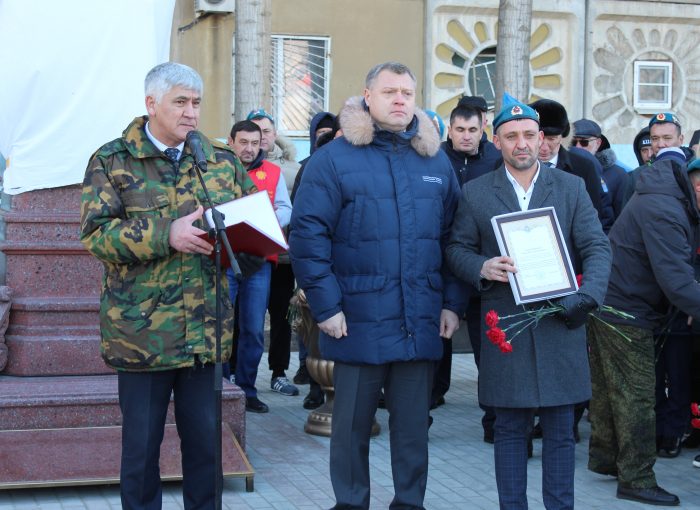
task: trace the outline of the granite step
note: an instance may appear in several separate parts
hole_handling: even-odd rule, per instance
[[[29,377],[0,376],[0,466],[19,465],[20,458],[14,459],[10,455],[18,455],[17,444],[22,443],[22,469],[0,471],[0,488],[50,484],[57,477],[43,465],[47,458],[47,451],[54,451],[54,458],[62,458],[74,464],[61,464],[66,473],[80,472],[86,477],[78,482],[69,477],[69,483],[99,483],[95,480],[109,481],[98,455],[90,455],[94,451],[108,452],[118,459],[121,446],[121,416],[118,400],[117,375],[95,375],[91,376],[63,376]],[[245,395],[239,387],[224,381],[222,393],[222,427],[224,437],[229,430],[231,439],[225,447],[232,451],[238,450],[241,454],[235,454],[238,473],[246,473],[245,444]],[[179,441],[176,436],[164,442],[161,451],[161,461],[170,466],[179,466]],[[175,424],[172,401],[165,422]],[[85,445],[76,450],[76,441],[85,438]],[[111,477],[118,476],[118,471],[111,466]],[[28,479],[20,480],[19,472]]]

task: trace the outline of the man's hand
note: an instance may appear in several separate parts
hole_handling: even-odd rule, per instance
[[[459,327],[459,318],[457,314],[450,310],[446,309],[442,309],[440,319],[440,336],[443,338],[451,338],[456,331]]]
[[[504,256],[499,256],[486,260],[482,266],[480,274],[482,279],[504,282],[508,282],[508,272],[512,273],[516,273],[517,271],[512,258]]]
[[[347,335],[347,327],[344,314],[342,311],[318,324],[320,330],[330,336],[336,338],[340,338]]]
[[[556,313],[557,316],[563,320],[569,329],[576,329],[584,325],[587,321],[589,313],[595,309],[597,305],[594,299],[587,295],[581,292],[565,296],[556,303],[560,305],[565,309]]]
[[[197,253],[207,255],[211,254],[213,250],[212,245],[204,239],[197,236],[207,233],[206,232],[192,225],[193,222],[200,219],[203,215],[204,208],[200,205],[193,213],[174,220],[170,226],[169,239],[170,246],[177,251],[185,253]]]

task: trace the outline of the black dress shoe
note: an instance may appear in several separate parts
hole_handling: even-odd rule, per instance
[[[530,437],[528,438],[527,447],[527,458],[529,459],[533,457],[533,442],[532,437]]]
[[[680,502],[679,498],[675,495],[670,493],[658,486],[650,488],[626,488],[618,485],[617,492],[617,498],[622,499],[630,500],[646,504],[661,506],[678,506]]]
[[[618,474],[618,472],[617,467],[607,468],[593,468],[589,466],[588,468],[589,470],[598,474],[609,476],[613,476],[613,477],[617,478]]]
[[[657,453],[659,457],[668,458],[675,458],[680,454],[681,450],[681,438],[664,436],[661,439],[659,447]]]
[[[693,429],[686,439],[682,442],[682,446],[686,448],[697,448],[700,444],[700,429]]]
[[[444,396],[439,396],[434,399],[431,402],[430,410],[433,410],[445,404],[445,400]]]
[[[385,395],[383,391],[381,391],[380,394],[377,405],[377,407],[381,409],[385,409],[386,408]]]
[[[312,388],[304,399],[303,404],[304,409],[312,410],[317,408],[324,404],[324,395],[319,387],[317,391],[312,385]]]
[[[261,401],[256,397],[250,397],[246,399],[246,410],[251,412],[260,413],[266,413],[270,411],[267,405]]]
[[[494,444],[494,433],[493,428],[485,428],[484,430],[483,441],[486,443],[490,444]]]

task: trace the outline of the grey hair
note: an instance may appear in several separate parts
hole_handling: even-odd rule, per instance
[[[378,75],[383,71],[387,70],[395,74],[401,75],[408,74],[415,84],[417,80],[414,74],[406,65],[393,61],[389,61],[374,66],[368,73],[366,77],[365,84],[365,88],[371,88]]]
[[[145,79],[144,86],[146,96],[154,97],[157,103],[161,101],[163,96],[175,87],[180,87],[194,91],[202,96],[203,84],[202,79],[198,73],[190,67],[183,64],[172,62],[166,62],[156,66],[148,72]]]

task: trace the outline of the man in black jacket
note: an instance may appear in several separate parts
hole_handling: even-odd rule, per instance
[[[667,148],[659,151],[653,164],[640,173],[635,192],[610,232],[609,238],[613,254],[612,270],[604,304],[631,315],[627,317],[606,313],[601,317],[615,328],[596,320],[591,321],[589,330],[590,358],[593,393],[591,400],[591,434],[588,469],[598,473],[618,477],[617,497],[651,504],[675,506],[679,504],[679,499],[658,486],[653,469],[656,455],[655,442],[655,397],[654,342],[653,331],[660,326],[672,307],[676,307],[695,319],[700,319],[700,285],[695,279],[693,261],[697,246],[700,217],[697,206],[700,195],[700,168],[691,165],[689,176],[686,171],[684,153],[678,148]]]
[[[486,100],[477,96],[468,96],[461,99],[456,108],[451,112],[447,140],[441,144],[441,148],[448,156],[458,179],[460,186],[499,167],[502,161],[501,153],[492,142],[487,140],[484,130],[487,107]],[[452,339],[444,339],[443,356],[435,373],[431,409],[444,404],[444,396],[450,386],[452,353]],[[482,318],[480,313],[481,301],[479,293],[475,289],[471,289],[471,294],[466,313],[466,320],[470,342],[473,349],[475,361],[478,368],[480,359],[481,327]],[[492,409],[482,405],[485,414],[482,420],[484,431],[484,442],[493,443],[493,424],[496,419]]]
[[[529,105],[540,114],[540,125],[545,137],[540,149],[539,158],[541,162],[578,176],[583,179],[588,193],[595,208],[598,212],[600,219],[603,215],[603,208],[601,200],[601,190],[600,178],[597,173],[594,164],[585,158],[569,151],[562,146],[562,139],[568,136],[570,132],[570,127],[567,112],[563,105],[553,100],[541,99]]]

